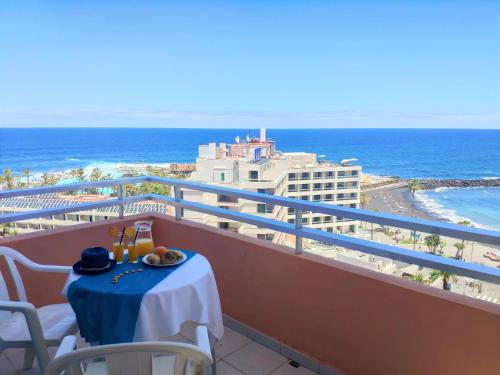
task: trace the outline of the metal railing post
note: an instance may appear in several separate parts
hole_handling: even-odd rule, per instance
[[[118,186],[117,194],[118,192],[118,198],[119,200],[123,200],[123,187],[120,183]],[[122,202],[120,205],[119,203],[119,218],[122,219],[124,218],[124,206]]]
[[[295,254],[301,254],[302,252],[302,236],[298,234],[301,231],[302,227],[302,210],[300,209],[296,209],[295,212],[295,225],[296,235],[295,233],[296,239],[295,250]]]
[[[180,202],[181,200],[181,188],[177,186],[174,186],[174,194],[175,202]],[[182,208],[178,206],[175,206],[175,216],[176,220],[181,220],[182,214]]]

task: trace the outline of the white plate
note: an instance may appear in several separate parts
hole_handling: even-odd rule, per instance
[[[169,264],[153,264],[149,263],[147,257],[148,259],[149,254],[145,256],[142,257],[142,262],[146,265],[151,267],[155,267],[160,268],[176,266],[180,264],[181,264],[187,260],[187,255],[181,251],[179,250],[173,250],[181,254],[182,256],[177,262]]]

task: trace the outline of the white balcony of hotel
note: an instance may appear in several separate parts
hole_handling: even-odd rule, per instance
[[[439,270],[473,280],[496,284],[500,283],[500,269],[472,263],[302,226],[303,213],[307,211],[333,217],[369,222],[486,243],[495,247],[500,246],[500,233],[491,231],[325,204],[177,180],[141,177],[140,178],[31,189],[27,191],[0,191],[0,199],[87,187],[129,184],[146,180],[175,186],[175,198],[153,195],[127,197],[123,195],[99,202],[0,215],[0,223],[100,208],[115,204],[119,217],[110,219],[1,238],[0,245],[15,249],[39,264],[70,265],[79,259],[81,250],[89,246],[109,246],[108,228],[112,226],[126,226],[142,219],[153,220],[153,237],[158,244],[196,251],[208,260],[214,272],[221,301],[225,327],[224,337],[215,346],[216,369],[219,375],[228,374],[287,375],[334,374],[338,375],[391,374],[419,375],[424,374],[500,374],[498,351],[500,344],[500,305],[386,274],[393,261],[413,267]],[[182,200],[182,189],[198,190],[236,199],[242,199],[291,208],[296,219],[294,223],[280,222],[264,217]],[[196,211],[283,233],[294,240],[294,249],[188,220],[182,216],[182,209]],[[27,290],[27,300],[37,306],[65,302],[61,294],[66,275],[39,273],[21,266],[20,273]],[[0,356],[0,374],[39,374],[37,366],[30,370],[22,370],[24,352],[20,349],[7,349]],[[305,239],[353,250],[355,255],[351,257],[344,253],[336,261],[304,250]],[[124,206],[138,201],[154,201],[174,207],[173,214],[146,212],[136,215],[126,215]],[[191,343],[194,338],[192,325],[186,324],[172,340]],[[3,260],[0,268],[11,296],[18,296]],[[366,258],[375,258],[368,268],[362,260]],[[0,346],[3,339],[0,325]],[[77,345],[87,345],[80,339]],[[213,370],[206,366],[206,374]]]

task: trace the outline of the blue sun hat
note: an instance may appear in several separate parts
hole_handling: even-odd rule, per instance
[[[107,249],[103,247],[93,247],[84,249],[81,254],[81,260],[73,265],[73,269],[75,273],[86,275],[100,274],[101,273],[106,272],[112,269],[116,263],[115,261],[109,258],[109,253]]]

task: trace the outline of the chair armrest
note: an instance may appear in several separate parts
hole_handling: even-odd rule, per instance
[[[32,270],[36,271],[45,272],[69,273],[73,270],[71,266],[44,265],[34,262],[19,252],[11,248],[0,246],[0,254],[11,258],[22,264],[26,267]]]
[[[211,358],[212,361],[214,361],[214,358],[212,358],[207,327],[203,325],[200,325],[196,327],[196,346],[198,346],[201,350],[205,351],[207,355]]]
[[[64,337],[55,354],[54,359],[58,358],[60,356],[68,353],[71,352],[76,349],[76,336],[72,335],[69,335]]]
[[[37,359],[40,367],[43,371],[49,362],[49,356],[48,354],[43,331],[36,308],[32,304],[27,302],[7,301],[0,301],[0,310],[6,311],[17,312],[24,314],[28,327]]]
[[[0,301],[0,310],[4,311],[19,312],[23,313],[25,316],[28,315],[33,315],[33,313],[37,320],[38,319],[38,315],[37,314],[36,309],[33,304],[27,302],[9,301]]]

